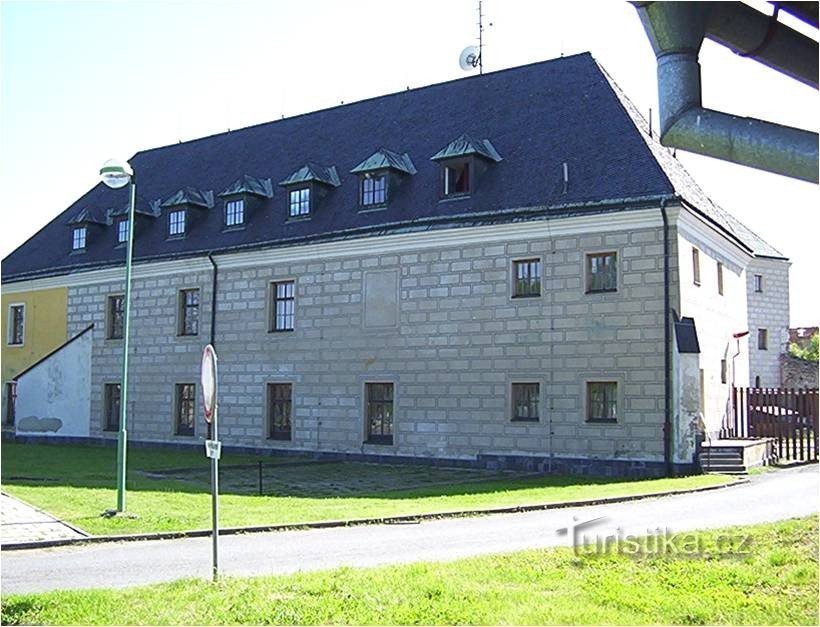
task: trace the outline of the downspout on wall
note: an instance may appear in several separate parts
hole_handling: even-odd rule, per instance
[[[218,267],[211,253],[209,253],[208,258],[213,268],[210,311],[210,333],[209,344],[215,348],[216,312],[217,297],[218,277]],[[212,424],[209,420],[207,424],[207,439],[212,439]]]
[[[818,182],[818,134],[808,131],[752,118],[746,118],[704,108],[701,99],[701,81],[698,57],[704,38],[708,36],[736,51],[749,40],[749,31],[754,29],[754,17],[736,7],[739,3],[669,1],[665,2],[634,2],[656,56],[659,98],[660,142],[665,145],[812,182]],[[781,24],[776,31],[776,47],[764,39],[759,45],[761,51],[752,50],[745,54],[816,88],[817,82],[817,44]],[[813,51],[813,61],[805,50]],[[783,48],[791,51],[791,56],[784,53]],[[747,28],[751,18],[753,28]]]
[[[670,331],[671,317],[670,288],[670,255],[669,224],[667,210],[667,199],[661,199],[660,207],[663,224],[663,262],[664,284],[664,413],[663,440],[664,462],[667,476],[674,476],[672,445],[673,426],[672,415],[672,364],[671,343],[672,339]]]

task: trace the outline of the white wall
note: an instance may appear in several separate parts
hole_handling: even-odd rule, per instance
[[[748,330],[746,268],[751,258],[733,244],[696,219],[682,212],[677,244],[678,248],[680,303],[680,315],[694,318],[700,345],[699,369],[703,369],[704,422],[708,433],[716,435],[725,416],[731,412],[731,389],[733,381],[738,387],[748,385],[748,337],[740,340],[738,357],[738,343],[732,335]],[[693,247],[698,248],[700,264],[700,285],[695,285],[692,252]],[[718,292],[717,262],[723,263],[723,295]],[[721,381],[721,362],[726,359],[726,384]]]
[[[90,432],[90,402],[92,333],[85,331],[18,378],[15,428],[18,435],[35,435],[59,437],[70,436],[88,436]]]

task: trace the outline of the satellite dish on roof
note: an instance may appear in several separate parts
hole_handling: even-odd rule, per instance
[[[480,48],[477,46],[467,46],[461,53],[459,59],[459,64],[462,70],[467,71],[472,71],[480,65],[481,55]]]

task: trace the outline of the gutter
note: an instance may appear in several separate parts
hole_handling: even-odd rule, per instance
[[[811,182],[818,183],[818,134],[810,131],[708,109],[702,106],[699,54],[704,38],[709,38],[815,88],[818,83],[818,44],[777,21],[752,10],[739,2],[673,2],[633,2],[650,41],[657,60],[660,126],[660,142],[665,145]],[[754,42],[753,49],[744,48]]]

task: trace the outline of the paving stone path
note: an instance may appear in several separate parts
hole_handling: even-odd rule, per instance
[[[5,494],[0,494],[0,546],[8,544],[49,540],[78,538],[86,536],[51,516],[31,506]]]

